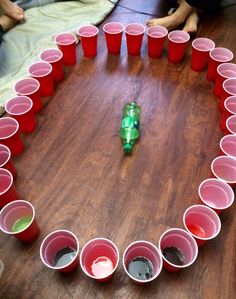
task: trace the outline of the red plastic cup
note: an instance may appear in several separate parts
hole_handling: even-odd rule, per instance
[[[193,40],[192,45],[192,50],[191,65],[191,69],[194,71],[198,72],[202,72],[206,67],[208,63],[209,59],[209,52],[213,49],[215,48],[215,44],[211,39],[205,38],[197,38]]]
[[[226,124],[226,129],[225,134],[236,134],[236,115],[234,115],[230,116],[228,119],[227,117]]]
[[[55,82],[60,82],[64,79],[63,66],[63,61],[62,63],[63,56],[62,52],[59,49],[53,48],[49,49],[48,49],[41,52],[39,56],[40,59],[47,62],[51,64],[52,68],[52,75]]]
[[[200,185],[198,189],[198,194],[202,202],[203,203],[214,210],[217,214],[219,214],[224,210],[228,208],[233,204],[235,196],[233,191],[231,187],[225,182],[219,179],[213,178],[205,180],[200,184]]]
[[[17,82],[14,87],[14,91],[18,94],[16,95],[27,96],[33,101],[33,111],[36,113],[41,111],[43,107],[39,91],[40,85],[38,81],[36,79],[32,78],[25,78],[27,79],[23,79]]]
[[[132,243],[126,248],[124,253],[123,256],[123,267],[126,273],[132,281],[133,281],[137,284],[141,285],[152,281],[158,277],[161,272],[163,264],[163,260],[162,259],[161,254],[157,247],[151,243],[146,241],[140,240],[141,241],[136,241]],[[139,279],[131,275],[128,271],[128,266],[132,259],[136,258],[137,257],[142,257],[146,258],[151,262],[153,266],[153,270],[154,274],[150,279],[144,280]]]
[[[52,67],[48,62],[44,61],[39,61],[35,63],[34,63],[28,68],[28,72],[30,75],[32,77],[38,80],[40,84],[39,92],[42,97],[52,96],[54,93],[54,89],[52,73]]]
[[[236,78],[236,64],[232,63],[221,63],[217,68],[217,72],[215,84],[214,89],[214,94],[220,98],[223,92],[223,82],[227,79],[232,78]]]
[[[12,161],[11,157],[11,153],[9,148],[6,146],[2,144],[0,144],[0,168],[2,168],[6,169],[12,173],[13,179],[15,179],[17,175],[17,173]]]
[[[78,34],[80,38],[84,54],[85,57],[91,58],[96,57],[97,53],[98,31],[99,32],[98,28],[96,26],[92,25],[84,25],[78,29]]]
[[[4,144],[6,146],[10,149],[12,156],[16,156],[22,153],[24,149],[24,145],[21,139],[19,131],[19,123],[14,118],[8,117],[4,117],[0,118],[0,143]]]
[[[20,130],[25,133],[29,133],[34,131],[36,127],[36,125],[34,113],[32,110],[33,106],[33,102],[32,101],[29,97],[23,96],[17,96],[7,101],[5,105],[5,109],[9,115],[17,120],[19,124]]]
[[[170,63],[176,64],[182,61],[182,60],[184,56],[190,39],[190,35],[188,33],[181,30],[174,30],[168,34],[168,59]]]
[[[214,176],[220,179],[233,186],[236,184],[236,159],[232,158],[234,157],[224,156],[218,156],[212,161],[211,166],[211,170]]]
[[[184,263],[183,265],[178,265],[174,264],[167,260],[163,254],[163,253],[162,252],[163,263],[163,268],[171,272],[176,272],[184,268],[188,267],[194,263],[198,255],[198,246],[193,236],[186,231],[182,229],[178,228],[171,228],[173,229],[169,229],[162,234],[159,241],[159,248],[161,252],[163,251],[162,250],[168,247],[175,247],[179,249],[183,254],[185,258]]]
[[[195,239],[198,245],[199,246],[203,245],[206,241],[213,239],[218,235],[221,229],[221,222],[219,217],[215,211],[205,205],[193,205],[188,208],[184,213],[183,217],[183,221],[185,228]]]
[[[207,79],[210,81],[215,81],[217,74],[217,68],[220,64],[224,63],[229,62],[233,59],[234,55],[233,54],[229,49],[221,47],[217,47],[212,50],[211,50],[209,54],[210,55],[209,64],[208,62]]]
[[[13,177],[11,173],[11,172],[6,169],[2,168],[0,168],[0,209],[6,205],[11,202],[19,199],[19,197],[14,186],[13,181]]]
[[[35,240],[38,236],[40,232],[37,222],[35,218],[35,210],[31,203],[27,201],[22,200],[18,200],[9,203],[1,210],[0,215],[0,227],[3,232],[7,234],[12,235],[21,241],[25,243],[29,243]],[[24,217],[28,217],[31,218],[30,222],[25,226],[24,226],[17,231],[13,231],[13,227],[17,221]]]
[[[84,245],[80,255],[80,264],[83,271],[87,276],[96,280],[96,281],[103,282],[108,281],[113,275],[118,265],[119,261],[119,253],[118,249],[115,244],[111,241],[107,239],[103,238],[95,238]]]
[[[225,155],[230,156],[234,158],[236,158],[236,135],[232,134],[228,135],[223,136],[220,141],[220,145],[221,153],[223,153]]]
[[[103,27],[103,29],[105,36],[108,53],[113,54],[119,54],[120,52],[122,39],[122,35],[124,30],[124,26],[121,23],[117,22],[109,22],[111,23],[106,23]]]
[[[160,58],[162,55],[164,44],[168,31],[165,27],[161,26],[154,26],[150,27],[146,30],[148,38],[148,54],[150,58]]]
[[[76,65],[76,36],[72,33],[68,32],[64,32],[59,34],[55,37],[55,41],[57,45],[57,46],[61,51],[63,54],[63,64],[66,66]]]
[[[225,133],[227,131],[226,124],[227,119],[231,116],[235,115],[236,113],[236,96],[231,96],[227,98],[226,99],[224,102],[224,109],[222,117],[220,123],[220,127],[223,133]]]
[[[142,24],[136,23],[131,23],[127,25],[126,25],[124,30],[125,30],[127,46],[127,50],[129,55],[135,56],[140,55],[141,48],[142,46],[142,42],[145,30],[145,28]]]
[[[67,230],[56,230],[45,237],[40,247],[40,256],[43,263],[49,268],[61,272],[65,273],[73,271],[77,266],[78,264],[79,242],[76,236],[71,232]],[[54,264],[54,260],[58,251],[66,247],[73,248],[76,252],[75,256],[65,265],[61,266],[55,266]]]
[[[231,96],[236,96],[236,78],[228,78],[230,79],[226,79],[223,83],[223,90],[221,95],[219,107],[222,112],[224,109],[224,103],[227,98]]]

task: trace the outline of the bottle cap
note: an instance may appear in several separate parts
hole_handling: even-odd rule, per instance
[[[130,154],[132,151],[132,145],[128,143],[123,145],[123,149],[125,153]]]

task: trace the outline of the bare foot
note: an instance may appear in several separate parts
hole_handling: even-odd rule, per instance
[[[23,9],[16,4],[12,2],[9,0],[0,0],[0,7],[7,16],[17,21],[20,21],[24,19],[24,13]]]
[[[196,10],[196,9],[187,17],[185,25],[183,28],[183,31],[187,32],[191,34],[193,34],[197,32],[197,27],[199,19],[198,14]]]
[[[10,18],[6,15],[2,15],[1,17],[0,15],[0,25],[1,25],[4,32],[6,32],[15,26],[17,22],[16,20]]]
[[[157,25],[162,26],[168,29],[169,31],[178,27],[182,22],[182,20],[178,18],[177,19],[173,13],[172,15],[168,16],[162,18],[154,19],[147,20],[146,25],[149,27]]]

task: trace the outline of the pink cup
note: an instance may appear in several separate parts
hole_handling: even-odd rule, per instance
[[[148,54],[150,58],[160,58],[162,54],[165,40],[168,33],[168,31],[165,27],[161,26],[152,26],[147,29],[148,43]]]
[[[236,113],[236,96],[231,96],[227,98],[226,99],[224,102],[224,109],[222,117],[220,123],[220,127],[223,133],[225,133],[227,131],[226,124],[227,119],[231,116],[235,115]]]
[[[168,59],[170,63],[176,64],[182,61],[182,60],[184,56],[190,39],[190,35],[188,33],[181,30],[174,30],[168,34]]]
[[[72,33],[68,32],[64,32],[59,34],[55,37],[55,41],[57,45],[57,46],[63,54],[63,64],[66,66],[76,65],[76,36]]]
[[[198,255],[198,246],[194,238],[186,231],[182,229],[176,228],[171,228],[173,229],[169,229],[162,234],[159,241],[159,248],[161,253],[163,249],[170,247],[174,247],[180,250],[183,254],[185,258],[184,259],[184,264],[182,265],[177,265],[172,263],[164,257],[163,252],[162,254],[163,262],[163,267],[167,270],[171,272],[175,272],[187,267],[188,267],[194,263]]]
[[[25,243],[29,243],[35,240],[38,236],[40,232],[37,222],[35,218],[35,210],[31,203],[27,201],[22,200],[18,200],[9,203],[1,210],[0,215],[0,227],[3,232],[7,234],[12,235],[21,241]],[[14,225],[21,219],[25,217],[29,218],[27,222],[24,226],[18,228],[17,232],[13,230]]]
[[[23,96],[16,96],[8,101],[5,105],[5,109],[9,115],[17,120],[19,124],[20,130],[25,133],[29,133],[34,131],[36,127],[36,125],[34,113],[32,110],[33,106],[33,102],[32,101],[29,97]]]
[[[62,52],[58,49],[53,48],[49,49],[48,49],[41,52],[39,56],[40,59],[47,62],[51,64],[52,68],[52,75],[55,82],[60,82],[64,79],[63,66],[63,61],[62,63],[63,56]]]
[[[118,249],[115,244],[111,241],[107,239],[103,238],[96,238],[86,243],[81,252],[80,257],[80,264],[83,271],[87,276],[96,280],[100,282],[104,282],[110,279],[113,275],[118,265],[119,261],[119,253]]]
[[[184,212],[183,219],[183,221],[185,228],[195,239],[198,245],[199,246],[203,245],[206,241],[213,239],[218,235],[221,229],[221,222],[219,216],[210,208],[204,205],[194,205],[190,207]]]
[[[6,205],[11,202],[19,199],[19,197],[17,193],[13,184],[13,177],[11,173],[11,172],[6,169],[2,168],[0,168],[0,209]]]
[[[85,57],[91,58],[96,57],[97,53],[98,31],[99,32],[98,28],[96,26],[92,25],[84,25],[78,29],[78,34],[80,38],[84,54]]]
[[[19,124],[14,118],[8,117],[3,117],[1,118],[0,119],[0,143],[4,144],[6,146],[10,149],[12,156],[14,156],[18,155],[22,153],[24,149],[24,145],[21,139],[19,131]]]
[[[123,256],[123,267],[126,273],[130,278],[133,281],[137,284],[141,285],[152,281],[158,277],[161,272],[163,264],[161,254],[156,246],[151,243],[146,241],[141,240],[132,243],[126,248],[124,253]],[[129,272],[128,269],[129,264],[133,259],[139,257],[143,257],[147,259],[152,263],[153,269],[153,273],[154,275],[150,278],[145,280],[141,279],[137,276],[137,277],[132,276]]]
[[[236,135],[232,134],[228,135],[225,135],[220,141],[220,146],[221,152],[225,155],[230,156],[234,158],[236,158]]]
[[[211,40],[207,38],[197,38],[193,40],[192,45],[192,50],[191,65],[191,69],[194,71],[199,72],[203,71],[206,67],[208,63],[209,59],[209,52],[213,49],[215,48],[215,43]]]
[[[103,30],[105,34],[106,42],[108,53],[113,54],[119,54],[120,52],[122,39],[122,35],[124,30],[124,26],[121,23],[117,22],[112,22],[108,23],[103,26]]]
[[[14,87],[14,91],[18,94],[16,95],[27,96],[33,101],[33,111],[36,113],[42,110],[43,106],[41,100],[39,90],[40,85],[38,81],[36,79],[32,78],[25,78],[27,79],[23,79],[17,82]]]
[[[13,179],[15,179],[17,175],[16,170],[14,166],[11,158],[11,154],[10,149],[6,146],[2,144],[0,144],[0,168],[2,168],[6,169],[12,173]]]
[[[220,47],[217,47],[212,50],[211,49],[209,56],[210,54],[209,64],[208,62],[207,79],[210,81],[215,81],[217,74],[217,68],[220,64],[224,63],[229,62],[233,59],[234,55],[233,54],[229,49]]]
[[[220,98],[223,92],[223,82],[227,79],[232,78],[236,78],[236,64],[232,63],[221,63],[217,68],[217,72],[215,84],[214,89],[214,94]]]
[[[78,263],[79,246],[79,242],[76,236],[71,232],[67,230],[56,230],[45,237],[40,247],[40,256],[42,261],[48,268],[62,272],[66,273],[72,271],[77,267]],[[73,258],[66,264],[62,266],[55,266],[54,263],[57,253],[64,248],[68,248],[66,247],[72,248],[75,252],[75,254]]]
[[[52,96],[54,93],[54,89],[52,73],[52,67],[48,62],[44,61],[40,61],[35,63],[34,63],[28,68],[28,72],[30,75],[32,77],[38,80],[40,84],[39,92],[42,97]]]
[[[206,205],[211,208],[218,214],[232,205],[234,201],[234,193],[231,187],[225,182],[219,179],[213,178],[205,180],[200,184],[200,185],[198,189],[198,194],[202,202]]]
[[[228,119],[227,117],[226,124],[226,129],[225,134],[236,134],[236,115],[234,115],[230,116]]]
[[[234,185],[236,184],[236,159],[233,158],[228,156],[219,156],[212,161],[211,166],[211,170],[215,177],[219,178],[220,179],[233,186]]]
[[[131,23],[127,25],[126,24],[125,29],[126,36],[127,48],[128,54],[134,56],[140,55],[141,48],[142,46],[142,42],[145,30],[145,27],[141,24],[135,23]]]
[[[236,96],[236,78],[228,78],[230,79],[226,79],[223,83],[223,90],[221,95],[219,107],[222,112],[224,109],[224,103],[227,98],[231,96]]]

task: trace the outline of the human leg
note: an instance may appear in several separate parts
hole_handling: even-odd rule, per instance
[[[20,21],[24,19],[24,12],[22,8],[13,2],[12,2],[9,0],[0,0],[0,7],[2,11],[3,11],[5,15],[17,21]]]

